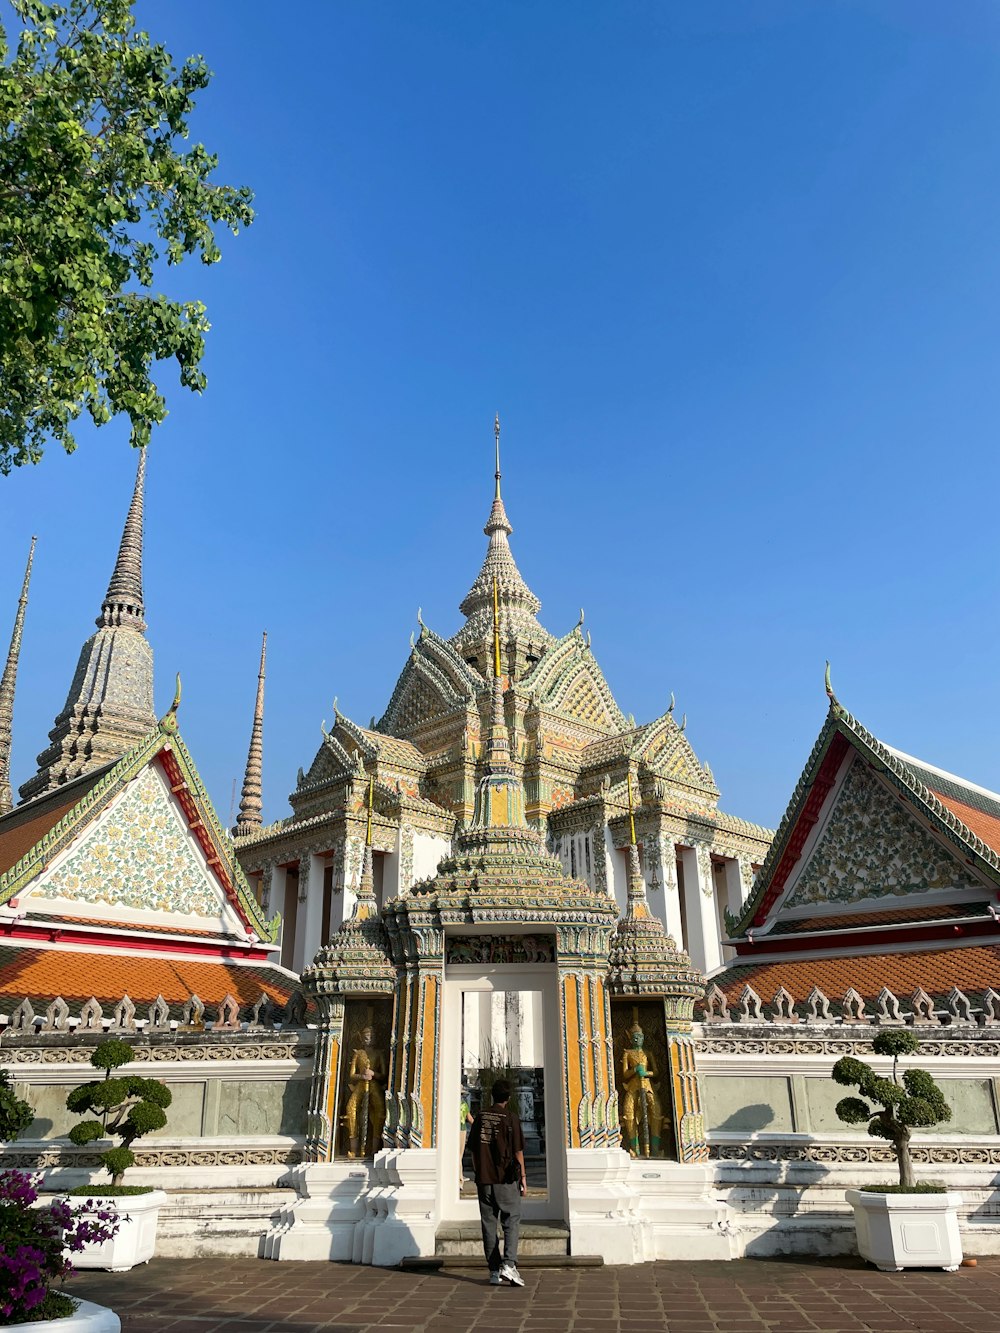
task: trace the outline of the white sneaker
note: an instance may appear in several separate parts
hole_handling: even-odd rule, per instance
[[[524,1281],[517,1269],[513,1264],[504,1263],[501,1268],[499,1275],[500,1279],[506,1280],[515,1286],[524,1287]]]
[[[501,1280],[501,1272],[492,1270],[490,1272],[489,1281],[490,1285],[502,1285]]]

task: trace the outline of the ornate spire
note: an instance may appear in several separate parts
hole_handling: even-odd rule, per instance
[[[11,811],[13,803],[10,782],[10,765],[12,742],[12,725],[15,688],[32,565],[37,538],[33,536],[31,542],[6,663],[0,683],[0,815]]]
[[[506,513],[501,493],[499,416],[494,424],[496,466],[494,498],[484,532],[490,538],[485,561],[472,587],[459,607],[467,622],[450,642],[468,659],[474,652],[480,669],[485,676],[489,670],[485,660],[479,662],[479,652],[489,651],[487,645],[492,637],[493,586],[497,585],[505,641],[513,647],[516,676],[524,675],[552,638],[536,619],[541,603],[525,583],[514,561],[508,539],[513,530]]]
[[[243,836],[262,826],[262,736],[267,633],[263,631],[257,690],[252,729],[238,818],[233,830],[234,836]]]
[[[142,448],[116,563],[97,623],[97,632],[84,644],[63,710],[57,717],[46,748],[38,757],[38,772],[19,789],[23,801],[30,800],[120,758],[158,725],[153,706],[153,653],[143,633],[145,627],[142,588],[143,497],[147,452]]]
[[[359,929],[362,922],[378,918],[378,906],[374,888],[372,841],[372,818],[374,795],[374,776],[370,776],[367,805],[367,822],[363,864],[361,877],[351,918],[345,924],[344,929]]]
[[[146,448],[139,449],[139,458],[131,503],[128,512],[116,562],[97,623],[100,628],[127,625],[141,631],[145,629],[142,580],[144,486],[146,465]]]
[[[627,771],[626,777],[627,785],[630,840],[628,851],[628,876],[626,921],[653,920],[647,902],[645,883],[640,864],[636,839],[631,772]]]

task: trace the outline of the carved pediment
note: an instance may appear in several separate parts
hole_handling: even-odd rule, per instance
[[[475,695],[482,682],[448,644],[425,630],[412,652],[398,680],[388,707],[378,724],[378,730],[390,735],[403,736],[425,723],[454,712]]]
[[[522,687],[542,708],[606,732],[618,732],[627,724],[596,662],[577,629],[547,650],[533,672],[523,680]]]

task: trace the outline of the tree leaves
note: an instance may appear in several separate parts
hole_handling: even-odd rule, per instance
[[[54,438],[70,452],[75,446],[73,423],[85,412],[97,426],[120,414],[129,416],[132,445],[144,445],[167,412],[165,399],[152,374],[157,362],[174,361],[182,385],[199,393],[206,384],[200,366],[208,324],[204,306],[195,299],[177,300],[151,291],[162,270],[196,254],[207,265],[221,258],[216,232],[220,224],[235,233],[253,220],[251,191],[212,183],[217,160],[202,144],[186,144],[196,96],[211,78],[203,58],[193,55],[177,69],[169,52],[135,27],[131,0],[70,0],[64,4],[9,0],[23,27],[13,47],[0,27],[0,472],[40,459],[45,442]]]

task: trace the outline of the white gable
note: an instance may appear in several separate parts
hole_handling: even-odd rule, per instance
[[[97,923],[120,920],[140,927],[165,924],[178,929],[211,930],[243,937],[246,931],[211,868],[158,764],[151,761],[74,841],[19,895],[21,908],[58,917],[88,918]]]

